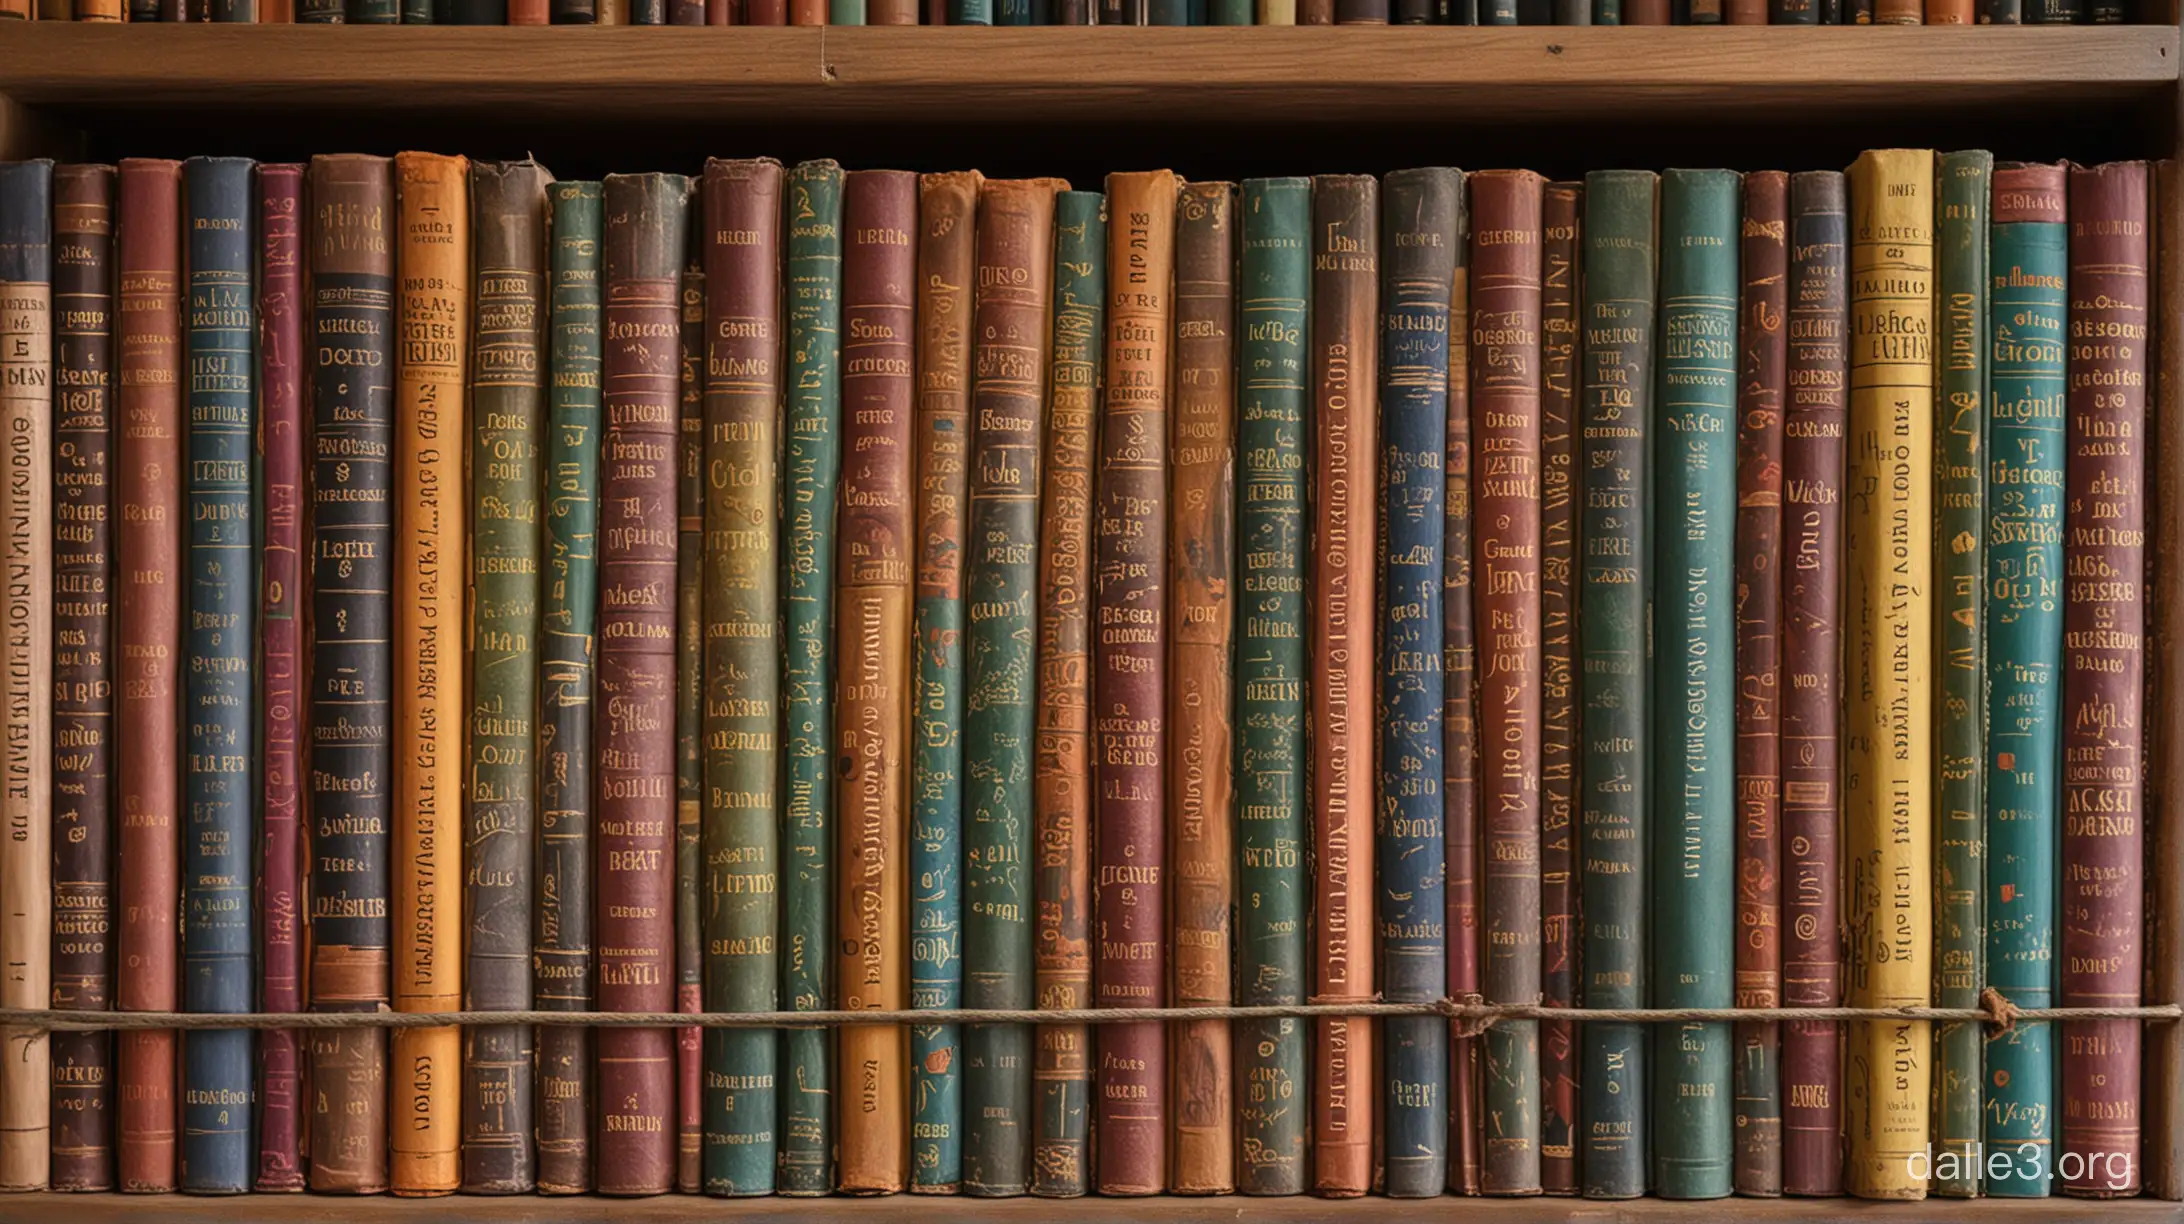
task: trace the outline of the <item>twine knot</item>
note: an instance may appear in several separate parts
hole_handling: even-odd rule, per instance
[[[2007,1034],[2012,1030],[2021,1010],[2005,996],[1991,986],[1984,987],[1979,996],[1980,1007],[1989,1014],[1988,1023],[1996,1027],[1998,1034]]]

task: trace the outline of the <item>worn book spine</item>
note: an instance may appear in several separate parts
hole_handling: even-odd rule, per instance
[[[394,190],[389,160],[359,154],[314,157],[310,169],[314,421],[311,476],[312,655],[309,666],[311,915],[309,980],[313,1006],[322,1011],[382,1011],[390,1007],[391,770],[393,518],[391,454],[394,446],[395,290]],[[310,1189],[324,1193],[379,1193],[388,1189],[387,1029],[311,1030]]]
[[[1311,376],[1312,405],[1309,648],[1324,682],[1310,687],[1312,838],[1316,959],[1313,1000],[1322,1003],[1370,1000],[1377,994],[1371,934],[1376,930],[1370,849],[1373,818],[1377,530],[1374,470],[1377,463],[1378,184],[1368,176],[1320,176],[1314,180]],[[1376,1061],[1372,1021],[1335,1015],[1316,1019],[1312,1086],[1315,1190],[1329,1198],[1364,1195],[1373,1182]]]
[[[1169,454],[1172,505],[1169,526],[1169,686],[1165,719],[1170,735],[1168,786],[1175,812],[1169,831],[1172,940],[1169,992],[1173,1006],[1226,1006],[1232,1002],[1232,915],[1235,871],[1232,692],[1235,428],[1235,186],[1229,182],[1186,184],[1179,198],[1176,224],[1173,418]],[[1236,1188],[1232,1024],[1226,1019],[1179,1020],[1172,1029],[1170,1189],[1177,1194],[1227,1194]]]
[[[1587,1008],[1646,1006],[1648,776],[1650,764],[1648,633],[1653,541],[1648,536],[1656,294],[1658,178],[1651,172],[1607,170],[1588,173],[1584,188],[1583,390],[1578,424],[1584,537],[1577,587],[1582,750],[1578,858],[1582,865],[1582,1002]],[[1644,1025],[1592,1021],[1582,1030],[1580,1165],[1587,1199],[1634,1199],[1645,1192],[1648,1168],[1647,1053],[1651,1039]]]
[[[2063,758],[2058,1002],[2061,1006],[2130,1007],[2140,1004],[2144,913],[2144,738],[2146,450],[2150,259],[2148,166],[2141,161],[2069,169],[2068,436],[2062,694]],[[2124,1198],[2139,1193],[2141,1028],[2134,1019],[2065,1022],[2061,1063],[2060,1191],[2073,1197]]]
[[[1444,544],[1442,626],[1444,697],[1443,778],[1449,996],[1468,1003],[1480,1003],[1480,942],[1477,880],[1479,863],[1475,638],[1471,556],[1473,539],[1469,317],[1470,235],[1468,198],[1460,194],[1450,296],[1450,317],[1467,330],[1449,344],[1449,423],[1444,456]],[[1451,1143],[1449,1189],[1464,1195],[1480,1194],[1483,1140],[1480,1041],[1473,1029],[1452,1021],[1450,1071]]]
[[[847,174],[843,192],[842,464],[836,546],[838,585],[834,615],[837,708],[835,803],[840,816],[834,848],[840,867],[835,974],[844,1010],[899,1010],[909,1004],[906,950],[909,880],[906,872],[911,654],[912,465],[917,207],[917,176],[907,171],[863,171]],[[846,1088],[839,1106],[838,1187],[847,1194],[899,1193],[907,1179],[908,1033],[901,1025],[852,1025],[840,1029],[839,1052]]]
[[[1033,1006],[1031,886],[1036,604],[1040,438],[1051,293],[1054,195],[1067,184],[1038,179],[984,182],[978,211],[971,381],[973,424],[969,469],[964,579],[965,639],[963,748],[964,808],[964,1006],[1023,1008]],[[981,1196],[1021,1195],[1027,1190],[1031,1099],[1031,1030],[1025,1025],[970,1025],[964,1032],[964,1191]]]
[[[1445,531],[1443,456],[1447,433],[1448,303],[1462,179],[1454,169],[1428,168],[1390,173],[1383,184],[1381,229],[1379,510],[1384,532],[1377,564],[1382,598],[1376,705],[1379,801],[1374,805],[1379,873],[1377,948],[1387,1001],[1425,1003],[1447,993],[1444,801],[1437,783],[1441,772],[1444,699],[1439,643]],[[1387,1018],[1379,1108],[1384,1119],[1382,1188],[1392,1197],[1438,1197],[1447,1185],[1447,1022],[1437,1015]]]
[[[1234,763],[1240,870],[1236,920],[1236,1001],[1246,1005],[1302,1004],[1306,998],[1306,778],[1304,591],[1306,350],[1309,342],[1310,179],[1270,178],[1243,182],[1239,221],[1237,488],[1236,747]],[[1248,1195],[1297,1195],[1306,1189],[1307,1080],[1305,1020],[1287,1017],[1237,1023],[1238,1189]]]
[[[1529,171],[1488,171],[1469,176],[1472,217],[1469,328],[1474,492],[1473,591],[1478,640],[1477,717],[1482,736],[1480,779],[1482,982],[1486,1002],[1537,1005],[1541,992],[1539,863],[1541,735],[1540,556],[1540,362],[1543,181]],[[1537,1021],[1503,1021],[1484,1033],[1484,1194],[1540,1194],[1540,1089]]]
[[[1736,919],[1734,749],[1734,541],[1738,280],[1738,175],[1729,171],[1669,171],[1661,183],[1660,348],[1655,401],[1662,427],[1650,506],[1658,506],[1660,592],[1653,618],[1658,663],[1653,719],[1666,733],[1653,738],[1655,826],[1648,904],[1662,937],[1649,948],[1653,1007],[1727,1007],[1733,1000],[1732,932]],[[1680,1022],[1654,1026],[1654,1182],[1663,1198],[1724,1198],[1732,1189],[1731,1052],[1728,1024]]]
[[[255,836],[255,540],[253,505],[255,299],[251,161],[234,158],[194,158],[184,164],[186,297],[188,576],[184,709],[186,732],[183,956],[184,1008],[193,1012],[249,1012],[255,999],[251,851]],[[242,1194],[251,1184],[252,1042],[249,1030],[191,1031],[184,1037],[182,1190],[198,1193]]]
[[[1850,172],[1850,297],[1854,330],[1849,353],[1850,407],[1845,537],[1845,820],[1851,1006],[1925,1006],[1931,998],[1931,826],[1921,815],[1933,811],[1932,571],[1933,371],[1933,154],[1923,150],[1880,150],[1864,153]],[[1932,1063],[1929,1023],[1894,1019],[1851,1022],[1846,1043],[1846,1189],[1860,1197],[1917,1199],[1926,1193],[1926,1177],[1912,1157],[1926,1151]]]
[[[598,24],[599,0],[549,0],[549,16],[551,24]],[[298,0],[298,3],[310,3],[314,0]]]
[[[264,510],[261,531],[258,668],[262,705],[262,783],[257,878],[259,1007],[270,1012],[300,1012],[304,1003],[302,971],[304,943],[298,922],[303,857],[301,795],[303,760],[299,715],[303,533],[305,302],[303,165],[266,163],[257,168],[258,306],[258,457]],[[257,1192],[303,1190],[302,1132],[305,1083],[301,1032],[270,1028],[258,1033]]]
[[[422,0],[345,0],[346,20],[349,24],[391,25],[404,23],[406,13],[429,23],[431,6]]]
[[[1542,1001],[1550,1007],[1576,1004],[1577,960],[1577,879],[1574,854],[1578,785],[1578,715],[1576,679],[1576,604],[1577,502],[1576,433],[1581,315],[1583,183],[1548,183],[1543,202],[1541,369],[1541,854],[1540,858]],[[1578,1091],[1577,1024],[1548,1020],[1541,1025],[1541,1178],[1545,1193],[1573,1196],[1579,1190],[1576,1142]]]
[[[680,288],[680,398],[677,505],[678,515],[676,729],[676,906],[675,925],[676,1011],[691,1014],[703,1012],[704,947],[702,919],[703,877],[703,579],[705,308],[702,226],[698,200],[692,199],[686,226],[686,245]],[[679,1193],[698,1193],[702,1187],[703,1115],[703,1028],[689,1025],[677,1030],[677,1160],[675,1186]]]
[[[597,1004],[602,1011],[672,1011],[674,857],[675,483],[679,468],[680,292],[689,180],[677,174],[609,175],[604,181],[603,397],[606,417],[601,456],[598,535],[599,609],[596,877]],[[674,1032],[665,1028],[609,1028],[597,1034],[596,1190],[605,1195],[666,1193],[673,1185],[677,1149]]]
[[[2085,0],[2024,0],[2024,19],[2026,24],[2074,24],[2084,22],[2086,14]]]
[[[831,631],[834,602],[835,492],[841,461],[840,349],[843,173],[834,162],[799,164],[786,179],[786,259],[781,290],[786,308],[781,496],[781,758],[781,998],[792,1011],[832,1008],[833,797],[828,766],[834,746]],[[831,1030],[793,1027],[782,1033],[778,1190],[784,1194],[821,1195],[833,1189]]]
[[[0,799],[6,834],[0,852],[0,1006],[41,1010],[52,1003],[52,661],[53,593],[52,420],[52,162],[39,160],[0,164],[0,387],[0,420],[5,426],[6,477],[0,480],[0,568],[8,577],[0,596],[5,628],[0,634],[0,717],[9,783]],[[45,1189],[49,1182],[51,1073],[48,1032],[7,1025],[0,1030],[7,1056],[0,1063],[0,1192]]]
[[[293,0],[295,23],[318,24],[342,24],[347,22],[345,0]],[[130,22],[159,21],[158,4],[146,0],[130,0]]]
[[[599,183],[562,181],[549,187],[548,354],[550,374],[543,479],[545,521],[539,664],[539,828],[534,863],[536,878],[532,963],[534,1007],[550,1011],[591,1011],[595,990],[592,957],[592,711],[596,667],[598,478],[603,420],[600,268],[603,213]],[[551,1025],[539,1027],[535,1108],[538,1189],[547,1194],[580,1193],[591,1189],[591,1038],[587,1029]]]
[[[1985,584],[1987,742],[1984,751],[1984,982],[2020,1008],[2049,1007],[2053,1000],[2057,898],[2055,889],[2061,735],[2066,417],[2065,322],[2068,310],[2067,171],[2063,165],[2004,165],[1993,171],[1987,291],[1990,397],[1987,410]],[[1982,1141],[1991,1155],[1982,1165],[1984,1194],[2000,1197],[2046,1197],[2056,1154],[2056,1028],[2047,1021],[2022,1021],[1986,1038]]]
[[[533,1007],[532,944],[533,849],[538,829],[535,746],[540,624],[540,459],[546,392],[547,170],[529,161],[473,164],[471,225],[474,253],[470,460],[468,809],[464,817],[463,987],[466,1010],[519,1011]],[[466,1193],[526,1194],[535,1188],[533,1030],[527,1026],[480,1026],[465,1031],[460,1177]]]
[[[466,510],[463,445],[468,439],[466,367],[471,315],[469,167],[464,158],[405,152],[394,159],[399,209],[396,258],[399,286],[395,487],[399,505],[394,561],[396,658],[403,675],[394,708],[395,859],[393,905],[402,922],[394,959],[394,1007],[403,1012],[450,1012],[461,1009],[462,792],[468,763],[463,744]],[[399,1195],[451,1194],[460,1184],[461,1035],[457,1027],[396,1029],[390,1042],[395,1113],[390,1142],[391,1188]]]
[[[1090,627],[1093,455],[1106,308],[1107,218],[1103,193],[1063,191],[1055,196],[1053,296],[1042,488],[1033,809],[1035,847],[1033,960],[1035,993],[1041,1009],[1091,1007],[1092,812]],[[1046,1197],[1078,1197],[1089,1191],[1092,1034],[1086,1025],[1042,1025],[1036,1034],[1031,1127],[1031,1194]]]
[[[707,309],[705,572],[704,579],[706,787],[704,826],[708,1011],[768,1011],[777,1007],[781,960],[777,953],[780,834],[774,807],[781,764],[777,719],[780,682],[777,447],[776,432],[781,395],[781,278],[783,170],[774,160],[714,161],[707,164],[702,197]],[[705,1142],[700,1174],[705,1192],[726,1195],[768,1194],[775,1188],[778,1036],[770,1029],[713,1029],[706,1033]]]
[[[56,168],[53,189],[54,479],[54,762],[53,969],[52,1008],[73,1011],[107,1011],[113,1006],[113,853],[114,565],[114,219],[114,172],[111,166],[67,165]],[[52,1106],[51,1184],[54,1190],[100,1191],[113,1189],[111,1038],[106,1033],[56,1033],[51,1036]]]
[[[1109,318],[1094,512],[1095,597],[1093,734],[1097,828],[1095,926],[1099,933],[1094,1000],[1102,1007],[1156,1007],[1165,1004],[1167,725],[1164,721],[1169,431],[1174,252],[1178,181],[1169,171],[1109,175]],[[1166,1189],[1167,1060],[1162,1024],[1141,1022],[1098,1027],[1096,1189],[1107,1195],[1152,1195]]]
[[[1978,0],[1977,19],[1980,24],[2018,25],[2024,22],[2024,0]]]
[[[960,956],[963,663],[962,561],[970,438],[970,349],[977,203],[980,177],[975,171],[922,176],[919,213],[916,450],[916,558],[913,639],[916,661],[911,739],[910,955],[911,1007],[953,1009],[963,997]],[[962,1179],[961,1085],[956,1025],[912,1026],[912,1192],[957,1193]]]
[[[174,1011],[180,1004],[178,937],[180,921],[180,703],[183,427],[181,361],[180,163],[153,159],[124,159],[117,168],[117,377],[119,486],[134,511],[121,514],[116,529],[118,690],[116,756],[120,825],[115,841],[121,907],[116,934],[116,1005],[121,1011]],[[116,1156],[118,1185],[126,1192],[171,1192],[177,1188],[177,1035],[170,1030],[134,1030],[116,1034]]]
[[[1736,924],[1734,998],[1738,1007],[1779,1007],[1781,1000],[1780,896],[1779,715],[1783,406],[1787,363],[1788,175],[1779,171],[1760,171],[1745,176],[1739,250],[1741,289],[1737,328],[1735,582]],[[1782,1194],[1780,1031],[1777,1023],[1743,1022],[1735,1027],[1733,1182],[1740,1195],[1771,1198]]]
[[[1992,154],[1971,150],[1937,157],[1937,395],[1935,494],[1941,517],[1935,558],[1937,611],[1937,785],[1935,821],[1935,1001],[1942,1007],[1976,1007],[1983,981],[1984,768],[1987,674],[1983,618],[1987,383],[1986,305]],[[1970,1198],[1979,1194],[1983,1158],[1980,1146],[1983,1025],[1956,1020],[1936,1025],[1934,1194]]]

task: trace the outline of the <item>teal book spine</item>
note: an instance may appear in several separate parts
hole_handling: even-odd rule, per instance
[[[867,24],[867,0],[829,0],[828,15],[828,24],[838,26],[859,26]]]
[[[1649,171],[1590,172],[1584,187],[1582,345],[1579,435],[1582,520],[1578,575],[1580,744],[1579,834],[1582,1003],[1591,1008],[1646,1007],[1648,777],[1651,771],[1648,693],[1652,542],[1647,533],[1655,344],[1658,178]],[[1585,1197],[1622,1200],[1643,1195],[1648,1181],[1647,1025],[1593,1021],[1582,1028],[1579,1161]]]
[[[1307,767],[1304,692],[1308,670],[1303,636],[1304,605],[1306,350],[1309,322],[1311,180],[1300,178],[1247,179],[1242,185],[1238,465],[1238,598],[1235,654],[1237,709],[1236,802],[1240,871],[1237,919],[1237,1002],[1246,1005],[1293,1005],[1305,1002],[1308,883],[1305,873]],[[1286,1018],[1241,1021],[1236,1035],[1239,1190],[1246,1195],[1298,1195],[1307,1189],[1307,1020]]]
[[[947,0],[947,25],[990,26],[994,24],[994,0]]]
[[[1976,1008],[1982,984],[1986,705],[1987,672],[1983,626],[1985,484],[1988,378],[1988,261],[1992,155],[1982,150],[1942,154],[1937,160],[1938,380],[1936,497],[1941,511],[1934,586],[1939,591],[1937,736],[1938,770],[1934,834],[1935,962],[1936,1005]],[[1936,1025],[1934,1195],[1975,1198],[1980,1192],[1984,1162],[1980,1151],[1983,1024],[1957,1020]]]
[[[1253,0],[1211,0],[1209,8],[1210,24],[1220,26],[1249,26],[1255,24],[1255,5]]]
[[[833,729],[832,613],[834,604],[836,491],[841,463],[840,344],[843,170],[831,161],[802,163],[787,175],[785,198],[786,432],[782,440],[782,787],[782,997],[791,1011],[832,1008],[833,790],[829,766]],[[832,1190],[831,1030],[811,1027],[785,1029],[777,1189],[784,1195],[818,1195]]]
[[[2068,247],[2065,166],[2004,164],[1993,175],[1989,284],[1990,399],[1985,513],[1987,730],[1985,757],[1985,982],[2022,1009],[2053,1004],[2060,752],[2063,536],[2066,441],[2065,321],[2067,316]],[[1985,1193],[1998,1197],[2044,1197],[2049,1193],[2056,1149],[2056,1030],[2048,1021],[2021,1021],[1985,1041]]]
[[[1733,1002],[1733,933],[1735,922],[1734,630],[1733,617],[1739,198],[1739,176],[1731,171],[1673,170],[1662,175],[1657,440],[1654,471],[1659,585],[1654,611],[1656,662],[1652,841],[1652,887],[1646,902],[1662,936],[1650,950],[1654,1007],[1730,1007]],[[1725,1022],[1679,1022],[1654,1025],[1654,1182],[1664,1199],[1725,1198],[1731,1191],[1731,1034]]]

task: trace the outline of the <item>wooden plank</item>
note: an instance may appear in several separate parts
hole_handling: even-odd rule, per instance
[[[2173,26],[1779,28],[1199,28],[415,28],[191,25],[150,27],[31,23],[0,35],[0,92],[32,105],[108,113],[169,105],[216,112],[302,105],[501,119],[659,115],[663,108],[757,123],[841,120],[1101,123],[1184,118],[1253,123],[1279,119],[1570,122],[1709,116],[1720,123],[1880,115],[1907,109],[1991,120],[2157,96],[2177,81],[2179,31]]]

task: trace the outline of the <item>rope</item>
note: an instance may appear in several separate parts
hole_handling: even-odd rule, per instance
[[[1990,987],[1981,993],[1981,1007],[1586,1008],[1484,1003],[1451,999],[1424,1002],[1318,1001],[1303,1004],[1084,1009],[821,1010],[742,1013],[495,1011],[414,1012],[194,1013],[0,1009],[0,1026],[56,1031],[413,1028],[456,1026],[536,1026],[758,1028],[866,1025],[1019,1024],[1078,1025],[1179,1021],[1341,1017],[1362,1018],[1440,1015],[1457,1024],[1457,1036],[1476,1036],[1497,1022],[1513,1020],[1599,1022],[1979,1021],[2005,1030],[2018,1022],[2120,1019],[2172,1022],[2184,1017],[2184,1008],[2174,1003],[2146,1006],[2019,1008]]]

